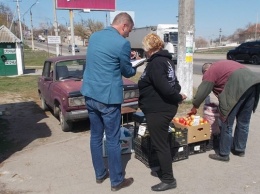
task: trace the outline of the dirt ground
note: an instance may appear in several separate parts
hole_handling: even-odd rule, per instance
[[[89,125],[88,121],[77,122],[73,126],[73,133],[68,133],[62,132],[59,124],[59,120],[53,116],[53,114],[49,111],[44,112],[40,106],[40,101],[37,96],[31,95],[33,97],[28,98],[18,94],[10,93],[1,94],[0,103],[0,111],[3,115],[0,117],[6,122],[8,127],[4,126],[0,126],[1,130],[2,136],[4,136],[4,141],[9,142],[4,144],[7,147],[1,149],[0,158],[0,169],[4,164],[6,159],[7,159],[17,152],[26,151],[33,149],[37,147],[49,144],[56,142],[61,142],[84,134],[89,132]],[[14,192],[5,190],[5,185],[0,182],[0,194],[17,194]]]

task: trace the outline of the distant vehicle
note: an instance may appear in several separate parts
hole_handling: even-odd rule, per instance
[[[250,41],[252,42],[247,42],[243,43],[234,49],[228,51],[227,54],[227,58],[228,60],[241,61],[246,62],[244,63],[260,64],[260,41]]]
[[[78,46],[76,45],[73,47],[75,48],[75,52],[80,52],[80,50]],[[72,52],[72,45],[69,45],[68,47],[68,51],[71,52]]]
[[[41,108],[45,111],[51,109],[55,117],[59,118],[62,131],[72,131],[72,123],[75,121],[83,120],[88,118],[88,112],[85,105],[85,100],[80,91],[82,84],[83,70],[84,72],[86,61],[86,55],[73,55],[71,56],[62,56],[50,58],[45,61],[43,65],[43,69],[42,74],[38,79],[38,90],[39,96],[41,100]],[[123,88],[124,102],[121,107],[130,107],[136,109],[138,108],[138,102],[139,92],[137,84],[128,79],[125,78],[123,79],[124,83]]]
[[[149,26],[138,28],[134,28],[131,32],[127,38],[130,42],[132,50],[138,52],[140,56],[140,57],[144,57],[144,52],[142,44],[142,41],[145,36],[150,33],[154,33],[158,35],[164,42],[165,43],[164,48],[169,51],[172,55],[172,59],[176,64],[177,62],[177,58],[178,38],[178,24],[159,24],[156,26]]]
[[[37,41],[40,42],[45,42],[46,39],[44,39],[46,38],[41,35],[39,35]]]

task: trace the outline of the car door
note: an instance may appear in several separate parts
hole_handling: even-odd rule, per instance
[[[236,60],[245,60],[242,58],[244,58],[243,54],[244,55],[243,53],[246,51],[247,43],[243,43],[237,48],[236,57],[235,55]]]
[[[252,46],[252,44],[248,42],[248,43],[241,44],[241,46],[239,50],[238,54],[236,58],[238,60],[249,61],[250,59],[250,50]]]
[[[51,99],[51,92],[52,90],[50,88],[54,81],[53,76],[53,66],[54,66],[52,62],[48,61],[46,61],[44,65],[42,76],[42,88],[41,93],[42,91],[42,96],[44,97],[46,104],[52,107],[53,105],[53,103]]]

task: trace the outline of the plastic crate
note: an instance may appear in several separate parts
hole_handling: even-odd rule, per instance
[[[144,113],[142,112],[135,112],[134,114],[133,112],[132,118],[134,122],[134,137],[136,137],[138,133],[139,126],[143,123],[146,123],[146,119]]]
[[[132,118],[134,122],[139,123],[146,123],[146,119],[144,113],[142,112],[137,112],[133,113],[133,114]]]
[[[170,134],[170,143],[171,147],[178,147],[182,146],[187,145],[188,131],[186,128],[184,129],[174,127],[174,131]],[[172,127],[171,125],[170,127]]]
[[[144,136],[146,137],[136,137],[134,140],[135,158],[141,161],[146,167],[150,167],[150,168],[159,166],[159,163],[158,158],[155,152],[152,148],[151,146],[150,137],[148,136]]]
[[[155,151],[152,147],[150,139],[150,136],[147,136],[143,137],[137,137],[134,139],[135,157],[137,159],[144,163],[146,167],[150,167],[150,168],[159,166],[159,161],[157,155]],[[182,145],[184,146],[176,147],[171,147],[172,161],[173,162],[179,161],[181,160],[188,159],[189,153],[188,145]]]
[[[189,150],[189,155],[195,155],[193,154],[203,153],[207,151],[207,144],[208,140],[204,141],[198,142],[188,144]]]
[[[176,162],[181,160],[188,159],[189,155],[189,150],[188,145],[183,145],[179,147],[175,147],[171,148],[172,156],[173,163],[174,162]]]

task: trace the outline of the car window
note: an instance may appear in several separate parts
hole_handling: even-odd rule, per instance
[[[83,59],[79,60],[73,60],[58,62],[56,65],[56,79],[59,80],[65,79],[74,78],[82,79],[83,75],[84,68],[85,64],[85,60],[81,60]]]
[[[247,43],[242,43],[240,46],[240,48],[246,48],[247,47]]]
[[[260,43],[258,42],[254,42],[253,45],[253,47],[258,48],[260,48]]]
[[[44,64],[42,75],[42,76],[47,77],[52,77],[53,68],[53,64],[49,61],[46,61]]]

